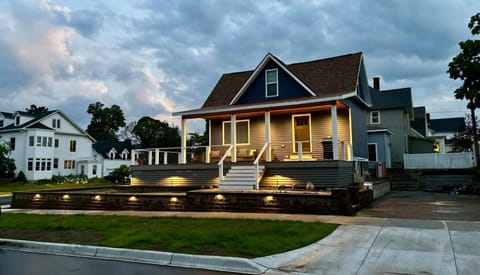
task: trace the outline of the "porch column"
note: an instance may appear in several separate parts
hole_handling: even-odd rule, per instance
[[[270,112],[266,111],[268,112],[265,112],[265,143],[268,143],[266,154],[266,161],[269,162],[271,161],[271,140],[270,121]]]
[[[181,149],[180,153],[179,164],[186,164],[186,153],[187,135],[187,120],[182,117],[182,122],[181,129],[182,133],[181,134]]]
[[[152,165],[153,151],[148,151],[148,165]]]
[[[210,163],[211,144],[212,139],[211,134],[211,120],[208,120],[208,144],[206,148],[206,152],[205,161],[206,163]]]
[[[135,159],[136,155],[136,151],[134,150],[132,150],[131,153],[131,165],[136,165]]]
[[[334,160],[338,160],[339,159],[338,144],[338,140],[337,121],[337,111],[336,104],[332,104],[331,107],[331,113],[332,133],[332,140],[333,158]]]
[[[159,165],[160,164],[159,161],[160,152],[158,148],[156,148],[155,151],[155,165]]]
[[[234,114],[232,115],[231,116],[231,145],[233,145],[233,147],[231,153],[231,161],[232,163],[236,163],[236,115]]]

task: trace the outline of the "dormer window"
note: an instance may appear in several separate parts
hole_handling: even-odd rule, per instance
[[[4,127],[4,120],[0,120],[0,128]]]
[[[123,160],[127,160],[128,158],[128,151],[124,150],[122,153],[122,158]]]
[[[56,129],[60,128],[60,119],[53,119],[52,122],[52,128],[58,128]]]
[[[266,97],[274,97],[278,96],[278,70],[276,69],[265,70],[265,78],[266,80],[265,85],[266,93]]]
[[[115,159],[116,150],[113,148],[109,151],[108,156],[111,160]]]
[[[16,116],[15,120],[16,118],[16,125],[19,125],[20,123],[20,116]]]

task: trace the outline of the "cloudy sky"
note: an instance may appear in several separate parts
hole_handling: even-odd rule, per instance
[[[51,0],[28,1],[14,0],[1,0],[0,7],[0,111],[23,110],[32,104],[63,110],[83,127],[88,125],[90,118],[86,112],[88,104],[99,101],[108,106],[118,104],[123,109],[128,122],[148,116],[178,124],[177,118],[171,118],[171,112],[200,107],[222,73],[253,69],[267,53],[271,52],[287,64],[363,51],[368,77],[381,76],[383,89],[412,87],[415,107],[425,105],[434,118],[443,117],[464,116],[466,103],[453,98],[453,92],[459,83],[449,79],[446,71],[450,61],[459,51],[458,42],[471,37],[467,25],[471,16],[480,11],[480,1],[425,1],[409,0],[389,1],[323,0],[319,1],[229,0],[217,1],[181,0],[175,1],[147,0],[143,1]]]

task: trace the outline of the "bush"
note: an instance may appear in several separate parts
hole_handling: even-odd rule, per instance
[[[121,166],[117,168],[113,171],[107,176],[106,175],[105,179],[116,183],[125,183],[129,182],[129,178],[131,174],[129,167],[126,165],[121,165]]]
[[[27,179],[24,173],[22,172],[24,171],[20,171],[15,180],[15,182],[26,183],[27,181]]]

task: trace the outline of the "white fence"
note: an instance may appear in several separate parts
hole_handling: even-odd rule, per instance
[[[471,168],[475,166],[474,156],[473,156],[472,152],[465,152],[463,153],[447,153],[443,154],[439,153],[417,154],[404,154],[404,169],[460,169]]]

